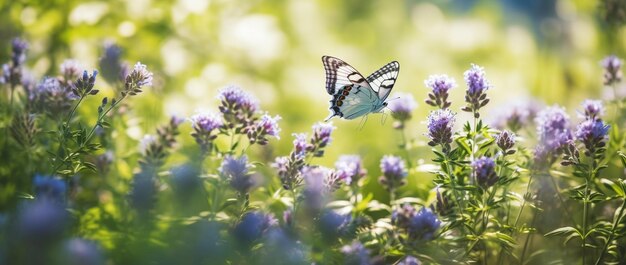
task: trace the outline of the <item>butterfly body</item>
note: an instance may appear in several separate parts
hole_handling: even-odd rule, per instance
[[[354,119],[372,113],[380,112],[388,105],[385,101],[394,85],[399,71],[399,63],[394,61],[381,68],[366,78],[351,66],[338,58],[323,55],[322,59],[326,73],[326,87],[327,91],[332,97],[330,104],[331,115],[326,120],[336,116],[346,119]]]

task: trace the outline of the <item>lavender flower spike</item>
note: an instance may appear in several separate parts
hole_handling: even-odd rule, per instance
[[[248,171],[249,171],[249,167],[247,157],[245,155],[238,158],[231,156],[226,156],[223,160],[219,169],[220,175],[228,179],[230,183],[231,187],[241,194],[245,194],[249,192],[251,188],[255,186],[255,183]]]
[[[294,150],[295,154],[299,156],[305,156],[309,145],[307,141],[308,137],[306,133],[293,133],[295,134],[291,134],[296,138],[293,140]]]
[[[432,89],[432,92],[428,94],[428,98],[424,101],[431,106],[438,107],[441,109],[447,109],[452,104],[448,100],[449,90],[457,86],[457,85],[454,79],[449,77],[446,75],[431,75],[428,79],[423,82],[428,87]]]
[[[513,154],[517,151],[510,149],[514,146],[515,142],[515,134],[507,130],[503,130],[497,135],[495,140],[497,145],[502,151],[505,155],[508,155]]]
[[[313,136],[311,140],[311,144],[309,147],[314,156],[319,157],[323,156],[324,152],[323,148],[327,146],[332,140],[331,135],[335,128],[331,123],[323,123],[319,122],[313,125]]]
[[[411,118],[411,112],[418,106],[413,97],[412,94],[406,93],[397,93],[396,96],[400,97],[396,100],[390,101],[388,107],[392,113],[392,117],[398,121],[394,124],[394,128],[398,129],[402,129],[404,126],[404,122]]]
[[[481,157],[472,162],[473,175],[474,179],[479,186],[486,189],[494,185],[497,181],[498,177],[495,171],[495,163],[492,158],[486,157]]]
[[[363,168],[361,158],[357,155],[341,155],[335,165],[337,173],[339,179],[343,180],[347,185],[354,183],[358,183],[359,180],[367,174],[367,170]]]
[[[136,95],[142,92],[141,88],[145,86],[151,86],[153,78],[153,73],[147,70],[146,65],[137,62],[134,67],[132,71],[126,76],[125,81],[125,89],[122,93],[124,95],[128,94],[132,96],[132,95]]]
[[[265,113],[253,126],[247,133],[249,140],[251,144],[257,143],[261,145],[264,145],[268,143],[267,137],[271,136],[275,138],[280,139],[279,135],[280,129],[277,122],[282,118],[279,116],[272,117]]]
[[[226,122],[226,126],[231,129],[242,130],[242,129],[252,125],[254,121],[253,116],[259,109],[257,100],[250,94],[236,86],[227,86],[219,91],[217,98],[220,102],[219,110],[224,116]]]
[[[578,125],[575,135],[577,139],[582,142],[585,146],[587,150],[585,153],[588,157],[594,155],[603,148],[606,144],[606,140],[608,132],[610,126],[605,124],[602,120],[587,120]]]
[[[466,91],[465,101],[469,104],[461,110],[468,112],[472,112],[475,118],[479,118],[479,109],[485,106],[489,101],[485,94],[486,90],[490,88],[490,85],[488,81],[485,77],[485,73],[483,68],[477,65],[472,64],[471,68],[464,73],[464,78],[467,84],[468,88]]]
[[[621,59],[614,55],[611,55],[604,58],[601,63],[605,71],[604,74],[604,85],[609,86],[620,82],[622,78],[622,74],[621,69],[623,62]]]
[[[600,119],[604,115],[605,109],[601,100],[593,100],[587,99],[582,102],[583,112],[581,116],[581,117],[589,120],[593,120]]]
[[[401,158],[396,156],[386,155],[381,159],[380,166],[383,176],[379,177],[379,182],[384,186],[390,191],[392,191],[406,183],[405,179],[408,174],[405,163]]]
[[[452,140],[452,130],[454,125],[455,119],[454,114],[448,109],[442,109],[431,112],[429,116],[427,125],[428,129],[428,133],[427,135],[431,140],[428,144],[431,146],[442,145],[444,153],[445,152],[449,151]]]

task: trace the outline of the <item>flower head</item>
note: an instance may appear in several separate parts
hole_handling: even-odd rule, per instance
[[[425,102],[432,106],[438,107],[441,109],[446,109],[452,104],[448,100],[449,90],[456,87],[457,85],[454,79],[449,77],[446,75],[431,75],[423,82],[426,86],[432,89],[432,92],[428,94],[428,98]]]
[[[204,156],[211,150],[213,141],[217,138],[217,134],[223,126],[223,120],[221,115],[216,113],[210,112],[200,112],[188,118],[192,124],[194,131],[191,135],[196,141],[196,142],[200,147]]]
[[[249,212],[244,215],[234,229],[233,232],[234,237],[242,244],[246,246],[250,245],[261,238],[271,227],[275,226],[279,223],[272,214],[268,214],[257,211],[252,211],[254,212]]]
[[[132,70],[125,78],[125,91],[121,92],[124,94],[135,95],[142,92],[142,87],[147,86],[152,86],[153,74],[152,72],[148,71],[146,65],[137,62],[134,66]]]
[[[186,164],[184,165],[178,166],[171,169],[171,179],[172,187],[175,193],[180,197],[186,199],[198,188],[201,182],[200,176],[200,170],[195,166]]]
[[[405,179],[408,174],[404,161],[400,157],[388,155],[385,155],[380,162],[381,173],[384,175],[379,178],[379,182],[386,187],[390,191],[395,189],[405,184],[406,180]]]
[[[503,153],[507,155],[515,153],[515,150],[510,150],[514,145],[516,141],[515,136],[515,134],[507,130],[503,130],[497,135],[495,140],[497,145],[503,152]]]
[[[555,106],[548,107],[539,112],[535,120],[537,127],[537,133],[541,143],[549,146],[553,150],[557,150],[569,130],[570,123],[568,115],[563,108],[555,105]]]
[[[259,109],[258,103],[257,99],[237,86],[228,86],[221,89],[217,97],[221,104],[219,107],[220,112],[224,115],[227,127],[232,128],[242,129],[251,125],[254,121],[253,116]]]
[[[473,161],[471,164],[473,171],[473,175],[474,179],[479,186],[486,189],[494,185],[497,181],[499,177],[497,175],[495,169],[495,163],[492,158],[488,157],[482,157]]]
[[[464,78],[468,88],[466,92],[465,101],[469,104],[461,110],[473,113],[475,118],[479,118],[479,109],[485,106],[489,101],[485,93],[490,87],[488,80],[486,79],[484,69],[478,65],[472,64],[471,68],[464,73]]]
[[[14,38],[12,41],[12,55],[11,59],[13,66],[14,67],[18,67],[22,65],[25,61],[26,57],[26,50],[27,50],[29,46],[27,42],[19,38]]]
[[[60,70],[61,74],[62,75],[64,80],[68,82],[72,82],[80,77],[84,68],[82,66],[77,60],[71,59],[67,59],[62,62],[60,66]]]
[[[330,240],[333,240],[346,234],[348,230],[351,219],[351,215],[345,215],[339,214],[331,210],[327,210],[322,213],[319,219],[319,227],[320,231],[324,237]]]
[[[145,172],[140,172],[134,175],[129,195],[129,202],[132,207],[136,210],[143,216],[150,212],[156,205],[158,188],[156,183],[153,177],[149,174]]]
[[[282,118],[277,115],[273,117],[265,113],[260,119],[255,122],[251,129],[247,130],[247,135],[251,144],[257,143],[261,145],[267,144],[269,140],[266,138],[269,136],[279,139],[280,128],[278,125],[278,121]]]
[[[324,206],[327,199],[326,195],[335,190],[339,187],[339,183],[335,173],[330,169],[323,167],[305,167],[301,170],[304,181],[304,188],[303,193],[305,200],[305,204],[311,211],[319,211]]]
[[[87,71],[83,71],[82,76],[77,78],[70,86],[73,93],[76,97],[84,97],[88,95],[95,95],[100,91],[93,89],[95,85],[97,74],[98,76],[98,71],[94,70],[90,76]]]
[[[55,241],[61,237],[69,220],[68,214],[63,205],[54,202],[49,200],[36,200],[25,205],[25,207],[21,209],[18,219],[19,220],[18,229],[19,234],[29,243],[37,245],[47,245]]]
[[[583,143],[587,150],[585,153],[588,156],[594,155],[599,148],[603,148],[606,144],[606,140],[610,126],[606,124],[601,120],[587,120],[579,124],[575,133],[576,139]]]
[[[72,101],[76,99],[76,95],[71,90],[64,86],[63,87],[57,78],[46,77],[37,85],[34,91],[29,95],[29,99],[33,102],[36,108],[47,112],[52,115],[60,114],[70,109],[72,105]]]
[[[324,152],[324,148],[329,144],[330,144],[332,140],[331,135],[335,128],[331,123],[323,123],[319,122],[313,125],[313,136],[311,140],[311,144],[309,147],[312,152],[314,156],[319,157],[323,156]]]
[[[501,130],[508,129],[514,132],[517,132],[524,127],[530,124],[536,116],[540,108],[540,104],[534,101],[527,101],[525,102],[519,102],[511,104],[509,103],[499,107],[497,111],[495,111],[495,118],[491,120],[491,125],[495,128]]]
[[[335,165],[336,171],[339,179],[343,180],[348,186],[352,183],[357,183],[359,179],[363,177],[367,174],[367,170],[363,167],[361,157],[357,155],[341,155]]]
[[[104,51],[103,55],[99,59],[99,69],[101,69],[102,75],[107,82],[111,84],[114,84],[121,81],[125,81],[127,74],[128,68],[127,64],[122,62],[121,59],[122,52],[121,48],[112,42],[106,42],[104,45]]]
[[[400,208],[393,211],[392,218],[392,223],[407,233],[408,237],[411,241],[427,241],[433,239],[435,232],[439,229],[441,222],[433,212],[429,208],[425,207],[418,211],[409,204],[405,204]]]
[[[231,187],[237,191],[241,194],[245,194],[249,192],[251,188],[255,186],[255,183],[251,176],[249,172],[249,168],[247,156],[244,155],[238,158],[231,156],[226,156],[223,160],[219,169],[221,175],[229,180]]]
[[[582,102],[581,106],[583,107],[583,112],[581,116],[581,117],[590,120],[602,119],[601,118],[604,114],[605,110],[604,106],[601,100],[593,100],[587,99]]]
[[[620,82],[622,78],[622,74],[621,69],[623,62],[621,59],[614,55],[611,55],[604,58],[601,62],[604,69],[604,84],[609,86]]]
[[[54,202],[64,202],[67,190],[67,184],[63,180],[56,178],[45,176],[40,175],[36,175],[33,181],[33,185],[35,189],[35,193],[37,200],[48,200]]]
[[[293,141],[294,151],[296,155],[301,156],[305,156],[308,148],[309,148],[309,145],[307,141],[308,135],[305,133],[295,133],[291,135],[293,135],[295,139]]]
[[[395,128],[400,129],[404,127],[404,122],[411,119],[411,112],[418,106],[414,99],[412,94],[406,93],[397,93],[398,99],[390,101],[388,107],[392,113],[392,117],[398,121],[394,125]]]
[[[455,115],[448,109],[440,109],[430,113],[427,124],[428,130],[427,136],[432,140],[428,144],[431,146],[442,145],[445,151],[449,150],[449,146],[452,141],[452,130],[454,125],[455,119]]]
[[[420,260],[415,257],[411,256],[405,256],[401,261],[396,264],[399,265],[420,265],[422,264]]]

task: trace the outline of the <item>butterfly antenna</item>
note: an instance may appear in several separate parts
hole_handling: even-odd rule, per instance
[[[328,122],[329,120],[335,116],[338,116],[334,113],[333,113],[325,119],[324,122]]]
[[[387,117],[387,113],[383,112],[382,111],[381,125],[384,125],[386,121]]]
[[[359,132],[360,131],[363,129],[364,125],[367,120],[368,115],[364,115],[366,116],[362,116],[364,117],[362,118],[358,128]]]

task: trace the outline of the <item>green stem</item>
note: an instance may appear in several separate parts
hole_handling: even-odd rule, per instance
[[[524,265],[525,254],[527,250],[531,233],[529,232],[527,235],[524,245],[521,255],[520,260],[520,264]],[[535,210],[535,213],[531,222],[531,227],[533,227],[536,220],[537,214]]]
[[[621,205],[619,213],[618,214],[616,219],[615,217],[612,226],[611,231],[603,248],[600,254],[600,255],[595,263],[595,265],[599,265],[602,261],[607,250],[610,244],[613,239],[614,234],[615,236],[615,231],[618,225],[623,217],[622,215],[624,211],[624,208],[626,208],[626,199],[623,199],[622,205]]]

